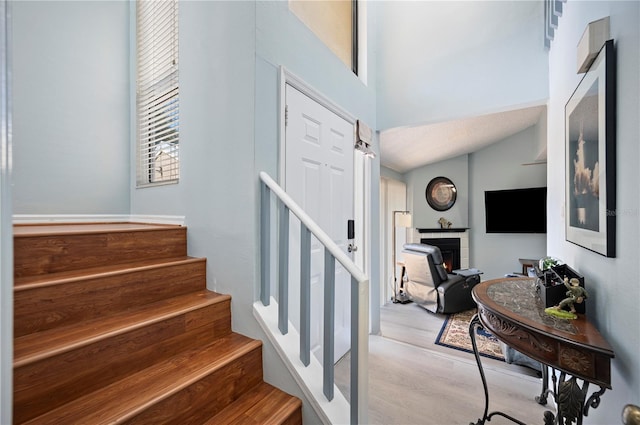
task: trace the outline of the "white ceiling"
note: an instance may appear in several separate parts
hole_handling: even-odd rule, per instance
[[[500,141],[538,123],[542,113],[545,113],[546,106],[531,107],[469,118],[420,126],[396,128],[382,131],[380,135],[380,155],[381,165],[400,173],[422,166],[476,151],[496,142]]]

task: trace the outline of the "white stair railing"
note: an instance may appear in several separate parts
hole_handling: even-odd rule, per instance
[[[261,289],[260,300],[254,304],[254,310],[280,354],[296,373],[296,378],[309,397],[313,398],[314,408],[323,410],[319,416],[328,422],[341,422],[341,412],[334,416],[336,398],[343,399],[341,394],[334,394],[334,322],[335,300],[335,260],[339,262],[351,276],[351,347],[350,370],[350,403],[348,419],[351,424],[368,423],[368,344],[369,314],[369,279],[337,245],[267,173],[261,171]],[[311,357],[310,332],[310,247],[312,233],[324,247],[324,305],[322,378],[321,395],[316,377],[309,371],[317,361]],[[301,221],[300,296],[300,321],[299,330],[289,329],[288,275],[289,259],[289,226],[290,214],[294,214]],[[275,196],[279,212],[279,222],[277,262],[278,267],[277,300],[271,296],[271,236],[272,232],[271,219],[272,192]],[[299,335],[298,358],[291,358],[291,334]],[[269,309],[277,309],[277,320],[274,315],[272,326],[269,326]]]

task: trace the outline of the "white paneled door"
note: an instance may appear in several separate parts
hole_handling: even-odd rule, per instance
[[[287,121],[286,126],[285,169],[285,187],[287,192],[336,243],[346,254],[349,242],[347,238],[347,221],[354,218],[354,126],[347,121],[288,84],[286,88]],[[324,270],[324,248],[312,235],[311,248],[311,349],[317,359],[322,360],[322,341]],[[335,348],[334,353],[336,362],[350,349],[350,274],[336,261]],[[297,329],[299,322],[299,266],[300,228],[299,221],[294,218],[290,224],[291,233],[290,248],[291,261],[289,270],[290,284],[291,321]]]

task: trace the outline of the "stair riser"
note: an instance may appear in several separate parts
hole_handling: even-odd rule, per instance
[[[222,368],[206,376],[186,388],[155,404],[131,419],[123,423],[129,425],[137,424],[141,425],[162,424],[201,424],[207,419],[221,411],[229,404],[256,385],[262,382],[262,354],[261,349],[257,348],[248,353]]]
[[[92,234],[79,234],[44,236],[18,237],[14,238],[14,273],[16,277],[31,276],[100,266],[104,265],[123,264],[145,259],[178,257],[187,255],[186,236],[186,227],[177,227],[173,229],[168,229],[136,232],[126,231],[110,233]]]
[[[303,424],[302,415],[302,408],[300,405],[295,411],[294,413],[289,416],[284,420],[281,423],[281,425],[299,425]]]
[[[14,336],[17,337],[36,332],[107,316],[145,304],[159,301],[175,296],[204,289],[206,285],[206,261],[203,259],[196,262],[158,267],[139,271],[96,278],[91,278],[33,289],[16,291],[14,295]]]
[[[76,398],[168,358],[184,350],[204,345],[221,336],[229,334],[231,330],[230,301],[215,304],[120,335],[107,338],[89,345],[14,369],[14,420],[19,423],[44,413]]]

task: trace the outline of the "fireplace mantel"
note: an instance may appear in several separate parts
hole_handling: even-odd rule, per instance
[[[459,233],[465,232],[470,229],[468,228],[417,228],[416,230],[420,233],[448,233],[446,232]]]
[[[410,236],[408,242],[419,243],[421,239],[428,238],[460,238],[460,264],[461,268],[470,268],[469,255],[469,228],[459,228],[450,228],[446,229],[438,228],[415,228],[411,229]]]

